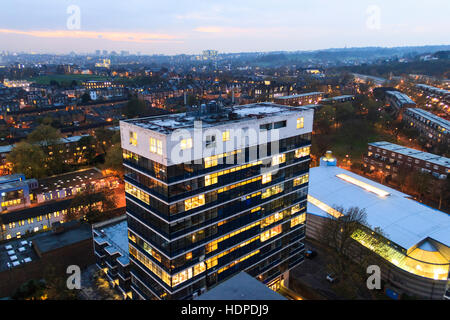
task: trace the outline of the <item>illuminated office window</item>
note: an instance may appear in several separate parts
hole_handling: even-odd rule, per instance
[[[210,157],[206,157],[205,160],[205,168],[213,167],[218,165],[218,157],[216,156],[212,156]]]
[[[149,195],[143,191],[130,184],[126,182],[125,183],[125,192],[137,198],[147,204],[149,204]]]
[[[130,131],[130,137],[129,141],[131,145],[136,146],[137,146],[137,133],[135,132]]]
[[[262,184],[264,184],[268,183],[272,181],[272,174],[270,173],[266,173],[268,174],[264,174],[262,177]]]
[[[309,180],[309,174],[306,174],[300,177],[295,178],[293,181],[293,185],[294,187],[308,182]]]
[[[204,194],[197,196],[190,199],[185,200],[185,211],[187,211],[203,205],[205,204],[205,198]]]
[[[278,212],[262,220],[261,219],[260,227],[263,228],[272,224],[283,219],[284,215],[283,212]]]
[[[295,150],[295,157],[297,158],[301,158],[309,155],[310,153],[310,147],[305,147],[303,148],[302,148]]]
[[[297,118],[297,129],[305,128],[304,127],[304,117],[300,117],[302,118]]]
[[[279,193],[283,192],[284,188],[283,185],[279,184],[281,185],[276,185],[272,187],[268,188],[261,194],[261,198],[264,199],[270,197]]]
[[[181,144],[180,142],[181,148],[182,150],[187,149],[191,149],[192,147],[192,140],[190,137],[189,139],[185,139],[181,140]]]
[[[160,155],[162,155],[162,141],[154,138],[150,138],[150,152]]]
[[[285,162],[286,160],[286,155],[284,154],[278,154],[280,155],[273,156],[272,159],[272,166],[275,166]]]
[[[226,142],[224,141],[229,141],[230,139],[230,131],[224,131],[222,134],[223,141]]]
[[[270,229],[265,232],[262,233],[260,237],[262,243],[263,242],[269,240],[269,239],[278,235],[282,232],[282,228],[281,225],[279,225],[275,227]]]
[[[215,174],[207,175],[205,177],[205,186],[207,186],[215,184],[218,182],[218,175],[217,173],[213,173]]]
[[[291,220],[291,228],[300,224],[304,222],[305,222],[306,216],[306,214],[302,214],[296,217]]]

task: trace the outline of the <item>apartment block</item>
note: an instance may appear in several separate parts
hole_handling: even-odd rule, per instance
[[[96,266],[103,271],[111,286],[116,289],[118,293],[122,295],[123,299],[131,299],[130,282],[131,284],[129,269],[130,264],[129,262],[128,241],[127,239],[128,227],[125,214],[120,216],[106,221],[97,223],[92,226],[94,250],[96,261]]]
[[[363,156],[364,166],[368,167],[371,171],[379,170],[383,172],[387,175],[395,178],[401,168],[409,171],[413,169],[432,174],[434,177],[442,179],[446,179],[450,172],[450,159],[445,157],[425,152],[395,144],[383,141],[368,144],[368,150],[367,154]]]
[[[306,93],[284,96],[274,98],[274,102],[282,105],[293,106],[299,106],[313,104],[317,104],[323,97],[324,93],[322,92],[308,92],[310,93]]]
[[[415,128],[428,138],[431,143],[445,143],[450,144],[450,121],[437,116],[427,111],[417,108],[409,108],[404,111],[403,116],[403,121],[407,123],[411,127]]]
[[[313,109],[295,108],[269,103],[258,103],[229,108],[208,104],[183,114],[176,114],[129,120],[120,123],[125,172],[125,183],[132,299],[193,299],[243,270],[270,287],[288,281],[289,270],[303,261],[306,202],[308,186]]]
[[[416,103],[407,95],[398,91],[386,91],[385,99],[387,104],[389,104],[392,109],[396,112],[402,112],[406,108],[412,108],[416,107]]]
[[[54,223],[67,221],[67,215],[70,210],[77,210],[82,208],[71,208],[71,200],[79,193],[84,191],[88,186],[92,185],[97,193],[106,188],[115,190],[119,185],[119,181],[117,177],[106,175],[96,168],[90,168],[41,179],[25,179],[24,175],[18,174],[0,177],[1,210],[0,213],[0,240],[6,240],[49,229],[51,229]]]

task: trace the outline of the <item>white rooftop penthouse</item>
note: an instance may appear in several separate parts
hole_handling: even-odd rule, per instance
[[[292,107],[270,103],[257,103],[226,108],[218,112],[207,112],[203,111],[196,113],[191,112],[121,121],[120,126],[122,148],[132,152],[138,155],[167,166],[201,159],[264,143],[275,142],[279,140],[312,132],[314,109],[298,107]]]

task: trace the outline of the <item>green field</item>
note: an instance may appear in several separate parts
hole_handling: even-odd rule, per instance
[[[82,81],[89,80],[97,80],[102,81],[109,80],[109,78],[105,76],[91,75],[85,75],[81,74],[83,75],[49,75],[34,77],[25,80],[39,84],[49,85],[52,80],[56,81],[61,84],[65,84],[70,85],[73,80],[77,81],[78,83]]]

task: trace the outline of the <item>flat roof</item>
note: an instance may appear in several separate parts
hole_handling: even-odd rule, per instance
[[[86,137],[90,136],[89,134],[85,134],[85,135],[76,136],[61,138],[58,142],[59,144],[72,143],[78,142],[80,140],[84,137]],[[9,153],[15,146],[15,144],[11,144],[13,145],[8,145],[0,146],[0,153]]]
[[[284,100],[287,99],[298,98],[308,96],[315,95],[324,94],[324,92],[310,92],[306,93],[299,94],[284,96],[276,97],[273,99],[280,99]]]
[[[400,103],[405,104],[416,104],[409,96],[401,92],[397,91],[386,91],[386,94],[389,95],[394,96]]]
[[[0,215],[0,223],[7,224],[11,222],[15,222],[33,217],[33,218],[39,216],[50,213],[67,209],[70,205],[72,198],[67,199],[47,201],[37,205],[33,205],[28,207],[9,210],[1,214]]]
[[[322,99],[322,101],[328,101],[337,100],[341,99],[354,98],[354,95],[341,95],[339,96],[338,96]]]
[[[352,73],[354,77],[356,77],[364,79],[371,79],[378,82],[384,82],[387,80],[384,78],[368,75],[360,74],[356,73]]]
[[[378,142],[368,143],[368,145],[380,148],[414,158],[430,162],[431,163],[439,165],[450,168],[450,158],[445,157],[426,152],[406,147],[396,144],[384,141],[380,141]]]
[[[67,229],[60,233],[56,233],[52,231],[47,232],[39,235],[33,238],[32,240],[41,253],[45,253],[92,238],[92,231],[90,225],[86,224],[82,224],[77,227],[77,221],[74,221],[73,226],[70,221],[60,226],[67,228],[73,227],[75,228]]]
[[[38,259],[38,257],[36,253],[30,244],[28,239],[20,238],[5,242],[0,245],[0,272],[13,268]],[[13,262],[16,262],[16,266],[13,265]]]
[[[230,112],[206,114],[200,116],[187,113],[181,113],[150,117],[138,119],[124,120],[124,122],[132,124],[148,130],[156,131],[163,134],[171,134],[175,129],[186,128],[194,128],[194,121],[201,119],[203,127],[212,127],[229,123],[233,123],[263,118],[268,118],[281,115],[285,116],[297,114],[301,111],[308,111],[308,108],[286,106],[268,102],[256,103],[225,108],[224,110]],[[236,118],[231,118],[227,115],[231,113],[235,114]]]
[[[428,237],[450,247],[450,215],[422,204],[411,199],[410,196],[338,167],[328,166],[310,168],[309,195],[331,207],[341,206],[346,209],[356,206],[367,211],[367,221],[371,230],[378,226],[388,239],[407,250]],[[388,193],[389,195],[382,197],[363,188],[338,177],[341,173]],[[307,212],[316,215],[324,217],[330,217],[325,211],[308,201]]]
[[[450,131],[450,121],[442,118],[429,112],[419,108],[407,108],[406,110],[412,113],[419,115],[428,120],[435,123],[444,128],[448,131]]]
[[[284,297],[272,290],[256,279],[244,272],[241,272],[225,281],[196,298],[195,300],[288,300]]]
[[[38,188],[33,192],[38,193],[47,192],[57,190],[61,190],[78,186],[81,187],[82,185],[94,180],[101,179],[103,176],[102,172],[96,168],[89,168],[76,171],[44,178],[38,180]]]
[[[80,242],[92,238],[92,233],[90,225],[86,224],[79,224],[75,221],[60,225],[66,229],[60,233],[55,233],[51,230],[46,232],[37,234],[31,237],[15,239],[5,242],[0,245],[0,271],[2,271],[22,265],[40,258],[34,248],[34,246],[42,253],[44,253]],[[11,263],[15,261],[19,262],[19,264],[15,266]],[[14,261],[10,258],[15,256]]]
[[[434,93],[445,95],[450,94],[450,91],[443,89],[428,85],[424,84],[416,84],[416,87],[418,87],[422,89],[428,90]]]
[[[122,264],[126,265],[129,261],[128,238],[128,226],[126,218],[118,222],[116,218],[111,220],[115,220],[109,224],[103,224],[100,226],[94,228],[94,241],[100,244],[107,243],[107,247],[105,247],[105,251],[106,251],[111,255],[117,252],[122,256],[118,258]]]

